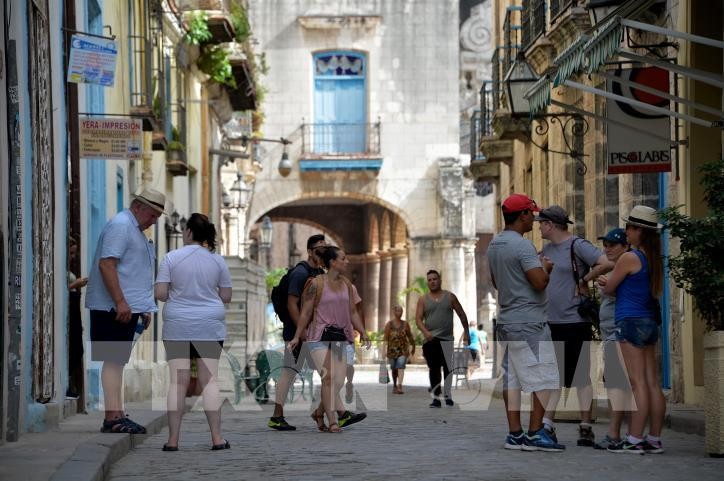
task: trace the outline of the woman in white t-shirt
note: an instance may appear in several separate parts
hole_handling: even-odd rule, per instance
[[[168,442],[163,446],[163,451],[177,451],[181,421],[184,412],[185,396],[190,379],[190,359],[197,359],[198,379],[203,390],[204,409],[208,420],[212,439],[212,450],[229,449],[230,445],[221,435],[219,390],[217,382],[218,364],[226,333],[224,304],[230,303],[232,293],[230,273],[222,257],[213,253],[215,247],[216,229],[205,215],[195,213],[190,216],[183,234],[184,247],[166,254],[160,265],[155,287],[155,298],[165,302],[163,313],[164,322],[162,335],[170,374],[170,380],[167,406],[168,412],[169,434]]]

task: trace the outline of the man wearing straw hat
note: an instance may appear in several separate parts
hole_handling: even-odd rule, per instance
[[[165,197],[162,193],[146,188],[136,195],[129,208],[118,213],[106,223],[99,238],[87,286],[86,308],[90,309],[91,360],[103,362],[101,379],[104,395],[105,418],[100,432],[142,434],[146,432],[144,427],[132,421],[124,412],[122,399],[123,369],[129,358],[133,345],[134,333],[139,322],[143,323],[144,329],[148,327],[151,313],[158,311],[153,296],[153,279],[155,257],[153,245],[142,232],[155,224],[164,211]]]

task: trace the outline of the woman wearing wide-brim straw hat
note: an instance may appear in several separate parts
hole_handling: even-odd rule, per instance
[[[615,295],[616,339],[619,343],[636,404],[632,413],[629,436],[619,445],[609,447],[609,451],[638,454],[663,452],[660,438],[664,420],[666,404],[659,382],[655,357],[655,347],[659,336],[658,313],[658,298],[661,294],[663,283],[663,266],[659,229],[663,226],[659,224],[656,210],[646,206],[638,205],[633,208],[628,216],[623,218],[627,240],[633,249],[619,257],[608,279],[602,275],[597,281],[605,295]],[[645,438],[643,432],[648,418],[650,431]]]

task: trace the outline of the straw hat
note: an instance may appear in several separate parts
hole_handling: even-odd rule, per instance
[[[158,212],[164,214],[165,205],[166,201],[164,194],[152,189],[148,188],[144,188],[141,192],[133,195],[134,199],[152,208]]]
[[[641,205],[635,205],[627,218],[623,217],[621,218],[625,223],[644,228],[653,229],[659,229],[664,226],[658,222],[658,218],[657,211],[653,208]]]

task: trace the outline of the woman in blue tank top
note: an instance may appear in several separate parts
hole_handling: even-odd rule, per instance
[[[616,338],[619,343],[636,404],[632,408],[630,432],[626,440],[617,446],[608,448],[612,451],[642,454],[663,452],[660,438],[665,414],[665,399],[659,383],[654,349],[659,336],[659,329],[654,311],[658,305],[655,301],[661,294],[663,282],[663,269],[658,219],[655,209],[644,206],[635,206],[628,217],[623,219],[626,223],[626,234],[628,242],[634,249],[619,258],[609,278],[601,277],[598,281],[605,295],[615,295]],[[643,432],[648,418],[650,431],[645,438]]]

